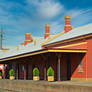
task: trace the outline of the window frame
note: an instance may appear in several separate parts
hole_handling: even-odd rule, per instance
[[[78,59],[79,63],[78,68],[78,72],[81,73],[83,72],[83,54],[80,53],[78,56],[79,56]]]

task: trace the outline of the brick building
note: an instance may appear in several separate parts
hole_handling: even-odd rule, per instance
[[[38,67],[38,68],[40,72],[40,79],[42,80],[46,80],[47,78],[46,73],[49,66],[52,66],[55,72],[55,80],[59,81],[66,80],[88,80],[88,81],[92,80],[92,73],[91,69],[92,64],[91,59],[92,61],[92,23],[76,28],[75,29],[72,25],[71,27],[71,17],[69,16],[65,16],[65,22],[64,31],[63,31],[60,33],[52,36],[51,34],[50,36],[50,25],[48,24],[45,25],[45,33],[44,37],[32,37],[30,33],[26,33],[25,36],[25,42],[15,48],[10,50],[7,52],[0,52],[0,63],[4,65],[4,69],[3,78],[9,78],[8,72],[12,67],[15,71],[15,78],[18,79],[24,79],[24,80],[28,79],[32,79],[33,76],[32,73],[34,67]]]

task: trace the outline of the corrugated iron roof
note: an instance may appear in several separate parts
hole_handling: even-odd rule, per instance
[[[30,52],[32,52],[43,49],[41,48],[41,44],[45,39],[42,37],[34,37],[34,40],[36,40],[36,45],[34,45],[34,42],[30,43],[29,44],[25,46],[20,46],[22,45],[16,46],[16,47],[11,49],[7,52],[5,53],[1,51],[0,52],[0,59],[6,58],[18,55],[24,54]]]
[[[42,50],[41,45],[41,43],[47,40],[48,39],[44,39],[44,37],[34,37],[35,42],[36,40],[36,45],[34,45],[34,42],[31,43],[26,46],[20,46],[22,45],[16,46],[16,47],[11,49],[7,52],[4,52],[0,50],[0,59],[6,58],[18,55],[24,54],[30,52],[39,51],[37,50]],[[66,33],[58,37],[46,44],[46,45],[49,44],[56,42],[65,40],[76,37],[81,36],[83,35],[92,33],[92,23],[89,24],[81,27],[79,27],[74,29],[69,32]]]
[[[61,41],[73,38],[84,35],[92,33],[92,23],[85,25],[74,29],[66,33],[65,33],[62,35],[49,42],[44,45],[46,45],[60,41]]]

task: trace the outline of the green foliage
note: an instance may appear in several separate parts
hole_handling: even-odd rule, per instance
[[[39,76],[39,71],[37,67],[33,69],[33,76]]]
[[[15,74],[14,69],[10,69],[9,74],[10,76],[14,76]]]
[[[49,67],[47,71],[47,76],[54,76],[54,71],[52,67]]]
[[[2,76],[2,73],[0,71],[0,76]]]

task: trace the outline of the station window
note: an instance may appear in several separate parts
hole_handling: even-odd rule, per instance
[[[79,63],[78,72],[83,72],[83,54],[79,54]]]

